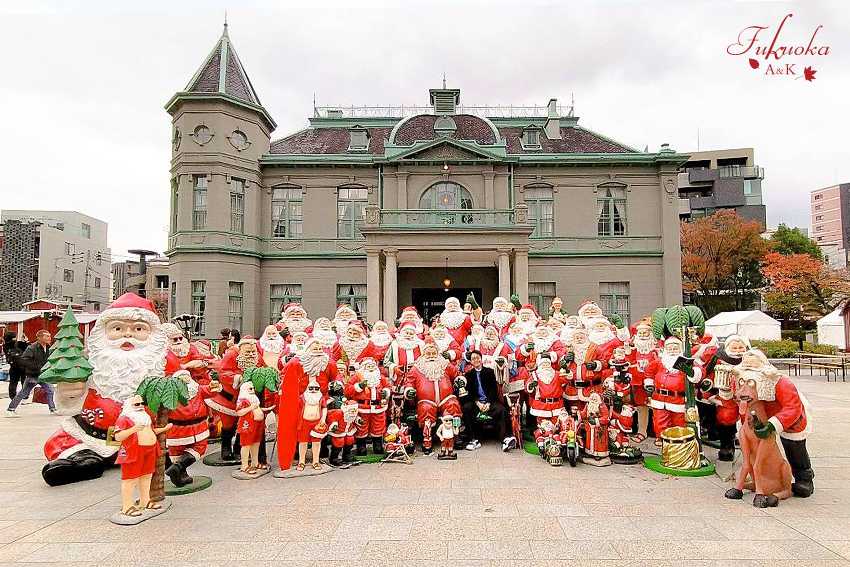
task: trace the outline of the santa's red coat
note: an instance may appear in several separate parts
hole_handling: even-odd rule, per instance
[[[358,402],[359,413],[382,413],[387,411],[389,399],[391,392],[389,381],[382,374],[379,383],[375,388],[367,385],[364,389],[360,387],[360,382],[365,379],[361,373],[355,372],[349,379],[344,389],[344,393],[347,398]],[[381,399],[381,392],[386,392],[386,398]]]
[[[596,425],[591,425],[587,420],[589,416],[587,408],[580,411],[580,417],[584,424],[584,428],[582,438],[582,447],[587,454],[597,457],[604,457],[609,455],[608,446],[609,442],[608,429],[610,414],[608,408],[604,403],[599,406]]]
[[[173,352],[169,350],[166,355],[166,367],[165,371],[168,376],[172,375],[179,370],[183,369],[183,365],[196,360],[214,360],[214,356],[205,356],[200,353],[195,345],[192,344],[187,355],[183,357],[179,357]],[[188,369],[193,379],[200,384],[205,384],[209,382],[209,367]]]
[[[114,426],[122,410],[122,403],[100,396],[94,389],[89,388],[80,414],[63,420],[59,430],[48,438],[44,446],[44,454],[49,461],[65,457],[81,449],[90,449],[102,457],[107,458],[114,456],[118,447],[106,445],[106,437],[108,428]]]
[[[550,418],[558,416],[564,409],[564,402],[563,398],[566,384],[566,377],[556,370],[552,379],[548,384],[540,380],[537,371],[529,373],[526,379],[526,390],[529,394],[530,413],[539,418]],[[536,388],[531,385],[536,381],[537,383]]]
[[[781,376],[775,388],[775,401],[763,401],[764,408],[769,418],[768,421],[772,423],[780,436],[790,440],[800,440],[808,438],[811,428],[807,410],[808,403],[804,396],[799,392],[791,380],[785,376]]]
[[[453,365],[448,364],[443,374],[437,381],[433,381],[427,377],[417,368],[412,368],[407,374],[405,378],[405,388],[412,388],[416,391],[417,405],[425,404],[434,405],[439,408],[451,399],[457,400],[453,390],[453,385],[454,381],[459,375],[458,371]]]
[[[665,410],[677,413],[685,413],[685,407],[687,382],[699,383],[703,376],[702,368],[694,367],[694,376],[689,378],[681,371],[675,369],[667,370],[659,357],[650,363],[645,372],[645,385],[653,385],[655,390],[650,401],[650,406],[655,410]]]
[[[173,426],[167,431],[166,447],[190,445],[202,441],[209,437],[209,428],[207,419],[208,409],[205,400],[215,395],[208,385],[200,385],[196,395],[190,399],[187,405],[178,404],[177,409],[168,411],[169,421]]]
[[[470,315],[466,315],[458,326],[454,327],[449,326],[441,316],[441,323],[457,343],[458,345],[462,344],[471,331],[473,326],[473,323]]]

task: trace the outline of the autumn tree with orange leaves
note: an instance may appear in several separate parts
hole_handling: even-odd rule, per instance
[[[771,244],[759,235],[763,229],[758,221],[747,221],[732,210],[724,210],[707,217],[681,224],[682,274],[684,291],[692,294],[695,302],[709,317],[725,310],[744,310],[749,308],[757,301],[759,290],[766,284],[760,268],[762,259],[771,249]]]
[[[762,273],[768,282],[768,290],[765,294],[765,300],[771,312],[787,319],[812,320],[827,314],[836,308],[839,304],[850,296],[850,281],[844,271],[835,270],[808,254],[797,254],[783,255],[777,252],[771,252],[765,256]]]

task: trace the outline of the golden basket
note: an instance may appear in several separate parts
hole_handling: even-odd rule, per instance
[[[687,427],[676,426],[667,428],[661,433],[662,445],[661,465],[671,469],[686,470],[695,470],[700,468],[700,459],[699,446],[695,435],[692,429]]]

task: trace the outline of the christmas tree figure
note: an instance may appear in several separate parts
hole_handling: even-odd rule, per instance
[[[92,367],[87,357],[83,352],[82,336],[79,330],[78,323],[70,306],[66,311],[59,325],[59,329],[55,337],[56,341],[53,345],[47,362],[43,368],[39,380],[46,382],[54,383],[69,382],[86,382],[92,372]]]

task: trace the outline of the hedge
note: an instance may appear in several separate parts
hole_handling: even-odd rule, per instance
[[[792,358],[799,350],[799,344],[795,341],[788,340],[774,341],[754,341],[751,342],[753,347],[761,350],[766,354],[768,358]],[[828,354],[832,355],[837,353],[838,349],[832,345],[818,345],[806,342],[803,345],[803,352],[808,352],[816,354]]]

